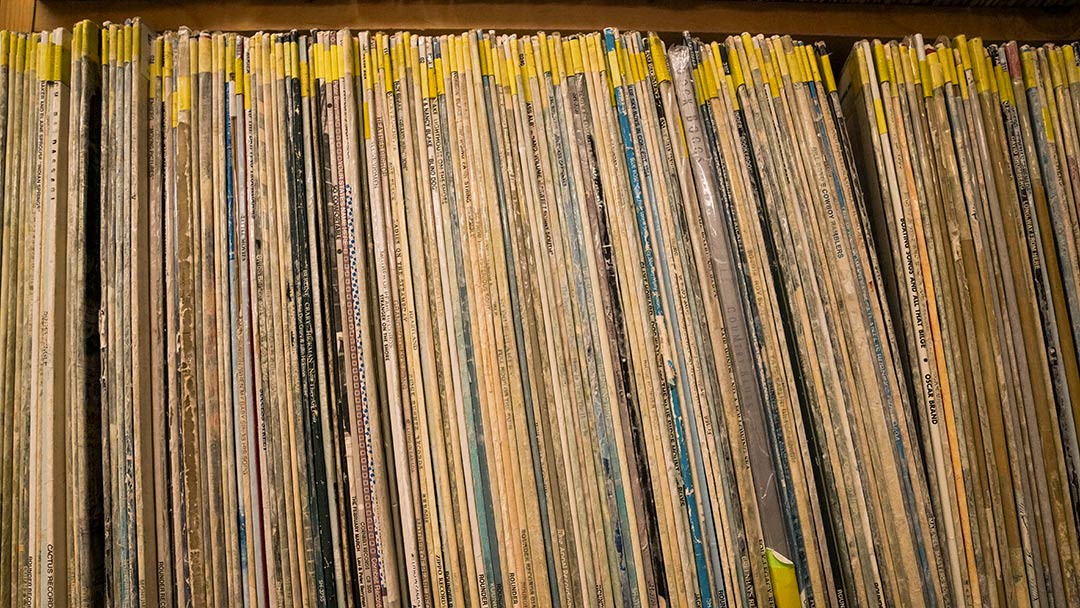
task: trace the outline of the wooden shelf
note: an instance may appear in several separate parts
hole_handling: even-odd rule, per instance
[[[989,41],[1013,39],[1029,42],[1080,40],[1080,6],[1066,9],[982,9],[943,7],[851,5],[732,1],[647,3],[631,1],[591,3],[576,2],[468,1],[424,0],[417,2],[351,2],[340,0],[199,0],[183,2],[172,0],[3,0],[0,18],[16,19],[6,27],[17,27],[30,17],[34,30],[71,25],[80,19],[119,20],[139,14],[152,28],[171,29],[184,25],[197,29],[244,31],[345,27],[374,30],[453,31],[480,28],[512,32],[554,31],[569,32],[595,30],[608,26],[676,34],[685,29],[710,37],[745,31],[756,33],[787,33],[802,39],[848,42],[864,37],[897,38],[918,31],[930,40],[941,34],[979,35]]]
[[[607,26],[656,32],[671,41],[687,29],[708,40],[745,31],[756,33],[785,33],[805,41],[826,41],[841,63],[854,41],[863,38],[896,39],[918,31],[930,42],[940,35],[967,34],[992,42],[1012,39],[1028,43],[1080,41],[1080,6],[1065,8],[975,8],[890,5],[789,3],[748,0],[645,2],[638,0],[612,0],[593,2],[502,0],[483,1],[423,0],[413,2],[325,0],[0,0],[0,28],[28,31],[70,26],[82,19],[119,21],[139,15],[154,29],[175,29],[183,25],[196,29],[244,32],[346,27],[354,29],[454,32],[477,28],[519,33],[542,31],[567,33],[598,30]]]
[[[30,31],[33,27],[33,22],[35,6],[35,0],[2,0],[0,3],[0,29],[5,29],[17,31]]]

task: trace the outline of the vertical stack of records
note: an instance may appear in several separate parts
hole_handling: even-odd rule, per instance
[[[887,313],[879,300],[876,259],[869,247],[859,184],[850,168],[850,150],[827,54],[784,37],[743,36],[708,45],[693,41],[672,56],[708,255],[720,310],[709,328],[720,328],[718,352],[726,352],[732,389],[724,395],[740,425],[738,485],[756,491],[738,496],[747,538],[763,545],[778,604],[787,603],[786,589],[777,584],[784,561],[794,562],[794,577],[805,601],[916,604],[941,602],[944,582],[935,568],[936,538],[932,520],[921,507],[926,499],[909,408],[899,385],[902,379]],[[679,74],[692,69],[693,79]]]
[[[929,564],[935,552],[921,479],[905,455],[914,439],[875,273],[827,56],[786,38],[740,37],[708,46],[691,39],[670,55],[657,37],[610,31],[574,36],[355,34],[346,31],[232,36],[180,30],[151,44],[148,145],[151,300],[151,378],[163,377],[153,456],[167,520],[159,523],[157,544],[178,600],[439,605],[726,604],[829,602],[833,598],[940,597],[942,583]],[[873,536],[888,527],[910,529],[911,537],[880,547]]]
[[[612,30],[576,35],[423,35],[336,31],[241,34],[151,30],[138,20],[29,35],[0,35],[0,605],[317,606],[709,606],[1065,604],[1080,594],[1078,462],[1080,303],[1080,65],[1075,47],[983,46],[978,39],[857,44],[837,87],[826,49],[780,36],[741,35],[708,44],[689,35],[669,48],[656,35]]]
[[[100,144],[100,246],[98,250],[102,289],[100,311],[102,460],[104,464],[106,557],[109,567],[109,599],[115,605],[136,605],[157,599],[158,575],[156,513],[154,438],[150,329],[151,308],[149,263],[150,257],[148,152],[149,62],[153,34],[136,19],[123,24],[107,23],[101,27],[102,94]]]
[[[100,406],[98,323],[100,280],[97,272],[96,229],[97,201],[98,166],[96,157],[99,104],[97,28],[81,22],[71,34],[62,29],[30,35],[0,32],[0,353],[0,557],[0,596],[5,605],[51,604],[68,599],[81,603],[99,603],[105,599],[100,528],[101,517]]]
[[[101,604],[106,598],[106,550],[104,542],[104,503],[103,480],[109,471],[103,466],[102,385],[102,364],[99,316],[102,302],[101,249],[101,174],[100,151],[102,99],[100,53],[100,27],[85,21],[75,25],[71,38],[71,87],[68,170],[68,201],[66,259],[68,280],[66,309],[67,405],[67,514],[68,604],[78,606]]]
[[[1023,606],[1048,602],[1066,606],[1080,594],[1077,516],[1079,512],[1077,434],[1080,377],[1078,373],[1077,242],[1078,133],[1080,77],[1074,46],[1032,48],[1012,43],[987,47],[977,38],[942,39],[930,46],[917,35],[899,42],[859,42],[848,60],[842,86],[845,107],[852,118],[860,172],[867,184],[867,208],[882,266],[884,297],[897,324],[896,333],[932,506],[941,545],[942,571],[950,578],[954,603]]]

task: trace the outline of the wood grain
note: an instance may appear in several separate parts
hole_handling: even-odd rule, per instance
[[[850,5],[812,5],[800,3],[717,1],[656,4],[630,1],[592,3],[558,2],[535,3],[518,1],[464,2],[425,0],[418,2],[369,2],[282,0],[196,0],[192,2],[136,0],[103,1],[39,0],[33,24],[36,29],[71,25],[80,19],[119,20],[138,15],[154,28],[171,29],[183,25],[198,29],[245,31],[348,27],[372,30],[460,31],[472,28],[489,28],[510,32],[598,30],[606,26],[653,31],[670,36],[688,28],[701,36],[743,32],[786,33],[798,38],[848,44],[861,37],[895,38],[920,31],[929,41],[940,35],[978,35],[989,41],[1013,39],[1030,42],[1080,40],[1080,7],[1061,9],[981,9],[938,7]],[[3,4],[9,12],[34,0],[7,0]]]
[[[30,31],[33,25],[35,5],[35,0],[4,0],[0,2],[0,29],[4,29],[18,31]]]

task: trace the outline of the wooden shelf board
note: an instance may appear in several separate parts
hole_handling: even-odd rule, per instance
[[[853,5],[725,1],[713,2],[647,3],[631,1],[594,3],[497,1],[493,2],[423,0],[418,2],[349,2],[342,0],[197,0],[189,2],[137,0],[37,0],[36,10],[32,10],[34,30],[72,25],[80,19],[119,21],[138,14],[153,28],[173,29],[183,25],[202,30],[251,31],[347,27],[355,29],[442,32],[479,28],[510,32],[559,31],[565,33],[597,30],[606,26],[653,31],[672,36],[686,29],[708,38],[745,31],[756,33],[785,33],[804,40],[818,40],[846,44],[860,38],[898,38],[918,31],[931,41],[938,35],[975,34],[989,41],[1013,39],[1031,43],[1080,40],[1080,7],[1061,9],[982,9],[937,7]],[[28,0],[4,0],[1,4],[16,3]]]
[[[0,29],[4,29],[16,31],[28,31],[33,28],[35,5],[35,0],[0,0]]]

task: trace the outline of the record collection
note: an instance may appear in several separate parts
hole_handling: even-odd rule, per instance
[[[838,606],[1069,605],[1078,599],[1080,265],[1080,65],[1074,47],[985,46],[977,39],[857,43],[838,82],[824,45],[749,33],[715,42],[628,32],[426,35],[341,30],[244,34],[181,30],[159,33],[136,20],[32,34],[0,33],[0,606]]]
[[[864,180],[885,295],[891,310],[923,455],[926,481],[941,542],[942,568],[951,578],[957,602],[1012,606],[1075,604],[1080,595],[1080,551],[1077,538],[1080,399],[1078,277],[1078,203],[1080,199],[1080,74],[1075,46],[984,45],[979,38],[942,39],[930,46],[917,35],[902,41],[858,43],[846,64],[841,87]]]

